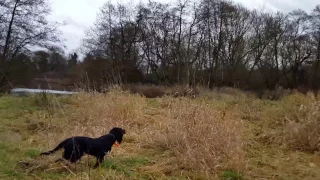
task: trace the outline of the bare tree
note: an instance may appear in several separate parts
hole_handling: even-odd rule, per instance
[[[252,11],[240,5],[224,0],[202,0],[195,3],[188,0],[178,0],[173,3],[166,4],[150,1],[146,4],[140,3],[135,9],[129,6],[108,4],[103,7],[97,22],[86,38],[85,44],[90,53],[94,56],[119,62],[129,62],[137,69],[144,73],[144,77],[160,83],[173,83],[189,85],[205,84],[209,87],[220,86],[235,86],[243,88],[250,88],[254,86],[252,79],[259,83],[260,89],[264,88],[275,89],[279,83],[286,87],[297,88],[300,84],[307,83],[307,76],[311,72],[305,69],[305,65],[312,60],[314,85],[320,84],[316,81],[320,62],[319,13],[319,6],[310,15],[300,10],[289,13],[263,13],[256,10]],[[313,57],[318,60],[313,61]]]
[[[259,71],[260,71],[266,88],[270,89],[274,88],[281,77],[279,73],[281,70],[279,58],[280,57],[279,53],[279,49],[282,48],[282,41],[284,37],[286,16],[281,13],[274,14],[260,14],[254,21],[254,26],[253,31],[252,42],[251,40],[253,50],[251,54],[253,58],[252,66],[249,74],[250,76],[255,67],[258,67]]]
[[[0,27],[3,31],[0,33],[3,40],[0,40],[0,51],[1,49],[0,67],[3,72],[0,79],[0,87],[2,87],[9,76],[10,72],[10,61],[15,58],[18,53],[23,52],[27,53],[38,47],[46,48],[57,45],[60,41],[58,37],[57,23],[52,23],[47,20],[47,16],[49,15],[50,11],[47,0],[35,0],[31,1],[27,0],[2,0],[0,6],[0,16],[2,20],[0,22]]]
[[[300,10],[296,10],[289,14],[287,22],[287,28],[284,35],[283,44],[283,48],[280,49],[281,57],[281,63],[283,70],[284,75],[287,81],[291,88],[297,88],[298,84],[299,78],[301,78],[301,72],[303,63],[308,60],[311,56],[312,49],[310,41],[310,35],[308,32],[309,27],[308,24],[309,16],[305,12]],[[287,76],[291,73],[291,78]]]
[[[314,89],[318,89],[320,86],[319,87],[320,73],[319,71],[320,67],[320,5],[319,5],[317,6],[316,6],[311,15],[311,21],[312,27],[311,31],[313,42],[314,49],[315,59],[315,63],[314,61],[310,62],[313,64],[312,81],[312,86]]]

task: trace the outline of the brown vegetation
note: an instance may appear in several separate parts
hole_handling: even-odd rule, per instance
[[[320,177],[318,169],[320,162],[317,156],[319,150],[319,99],[311,93],[305,95],[296,91],[277,100],[260,99],[253,94],[236,89],[228,88],[222,88],[211,91],[198,88],[199,94],[195,97],[174,97],[170,94],[157,98],[147,98],[139,94],[121,90],[121,87],[114,87],[104,93],[86,92],[69,97],[57,97],[50,95],[42,94],[31,98],[31,103],[36,105],[38,111],[12,110],[7,109],[5,114],[1,115],[4,127],[10,126],[10,130],[4,129],[3,138],[14,132],[15,142],[19,143],[19,148],[12,144],[8,147],[16,147],[15,151],[9,151],[3,147],[7,155],[16,154],[11,158],[19,162],[15,167],[15,171],[27,177],[34,175],[53,179],[47,176],[55,174],[59,178],[100,177],[112,179],[142,179],[146,177],[170,179],[219,179],[219,176],[249,179],[260,179],[272,177],[276,179],[286,179],[299,178],[311,180]],[[106,132],[113,126],[121,126],[128,130],[123,143],[119,148],[114,148],[100,171],[89,172],[87,168],[93,165],[94,159],[85,157],[84,161],[74,166],[67,167],[53,162],[59,155],[51,158],[37,158],[34,152],[30,152],[33,158],[28,158],[22,152],[34,149],[41,151],[52,148],[59,141],[71,135],[83,135],[96,137]],[[20,108],[15,104],[30,102],[30,98],[24,99],[14,98],[14,102],[8,101],[2,103],[4,107],[10,102],[14,108]],[[158,87],[166,92],[170,92],[171,88]],[[17,164],[12,159],[7,162]],[[1,169],[8,169],[10,167],[2,167],[0,162]],[[5,138],[2,143],[9,143]],[[0,101],[4,101],[6,97],[2,97]],[[15,117],[15,122],[9,119]]]

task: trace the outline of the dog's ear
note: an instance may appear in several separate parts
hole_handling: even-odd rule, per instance
[[[126,135],[126,130],[124,129],[122,129],[124,135],[125,133]]]

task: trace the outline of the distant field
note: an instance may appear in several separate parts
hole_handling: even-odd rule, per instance
[[[49,95],[40,95],[29,97],[14,97],[9,95],[0,97],[0,179],[228,179],[232,180],[239,179],[257,180],[268,179],[290,180],[297,179],[313,180],[320,179],[320,157],[317,152],[320,152],[320,101],[311,94],[304,95],[296,93],[284,97],[276,101],[258,99],[254,95],[234,89],[227,89],[217,92],[204,92],[192,97],[180,97],[176,98],[169,96],[150,99],[116,89],[105,94],[91,93],[84,93],[68,97],[56,97]],[[70,166],[53,162],[61,155],[61,151],[49,157],[39,157],[39,153],[53,148],[60,141],[72,135],[84,135],[96,137],[105,134],[114,126],[119,126],[125,128],[127,132],[123,144],[118,148],[113,148],[100,169],[92,169],[96,159],[87,156],[79,163]]]

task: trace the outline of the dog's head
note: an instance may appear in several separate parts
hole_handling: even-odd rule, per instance
[[[125,129],[119,128],[120,127],[115,127],[111,129],[109,133],[114,135],[116,140],[119,144],[121,144],[123,137],[123,136],[126,132]]]

